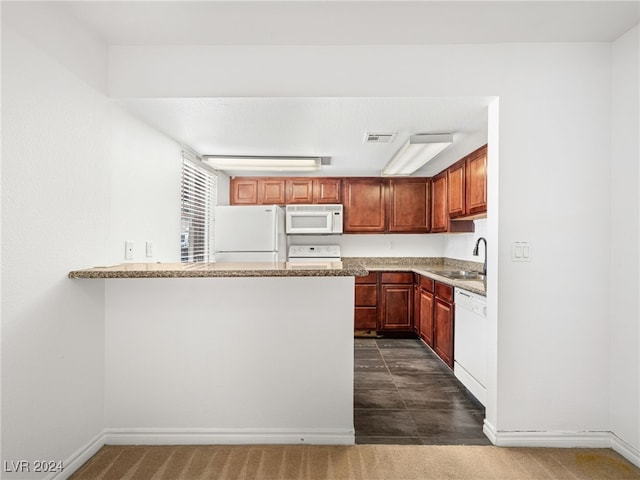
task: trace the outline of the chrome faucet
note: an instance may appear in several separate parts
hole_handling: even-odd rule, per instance
[[[484,237],[480,237],[477,241],[475,247],[473,251],[473,256],[478,256],[478,252],[479,246],[481,239],[484,243],[484,255],[483,272],[482,270],[483,275],[486,275],[487,271],[487,242],[485,238]]]

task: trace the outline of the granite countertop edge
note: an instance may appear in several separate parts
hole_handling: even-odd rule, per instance
[[[122,269],[118,266],[108,267],[98,267],[82,270],[76,270],[68,273],[68,279],[120,279],[143,278],[231,278],[254,277],[325,277],[358,276],[368,275],[368,271],[360,265],[356,264],[338,268],[314,268],[310,267],[300,268],[255,268],[249,264],[246,268],[239,267],[231,269],[212,270],[208,269],[179,269],[171,268],[161,269],[160,264],[149,264],[153,266],[151,270],[144,267],[137,268],[123,264]]]

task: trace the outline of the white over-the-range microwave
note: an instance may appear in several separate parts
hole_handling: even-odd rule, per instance
[[[342,234],[343,230],[343,205],[339,204],[310,204],[308,205],[287,205],[285,211],[285,217],[286,233],[296,235],[308,234],[313,235],[336,234]]]

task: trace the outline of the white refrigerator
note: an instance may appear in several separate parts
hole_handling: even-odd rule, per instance
[[[215,262],[280,262],[286,260],[286,242],[284,209],[276,205],[261,205],[259,206],[216,206],[214,212],[214,234]]]

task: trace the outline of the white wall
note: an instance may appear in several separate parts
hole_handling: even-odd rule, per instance
[[[443,255],[444,257],[457,259],[476,262],[484,262],[484,245],[481,244],[478,257],[473,255],[473,251],[478,238],[488,236],[487,229],[487,219],[479,219],[474,221],[475,228],[473,233],[450,234],[446,236]]]
[[[500,182],[490,185],[489,207],[499,191],[499,237],[488,240],[498,247],[496,256],[489,258],[489,269],[500,276],[499,286],[488,294],[497,297],[497,308],[488,312],[498,326],[497,416],[492,427],[498,433],[540,431],[551,437],[569,432],[609,431],[609,355],[608,348],[610,299],[605,287],[611,276],[609,258],[595,253],[610,251],[610,237],[606,228],[585,230],[598,217],[606,226],[610,214],[611,100],[611,46],[607,44],[542,44],[457,46],[223,47],[113,47],[110,51],[109,89],[117,96],[398,96],[490,95],[500,98]],[[510,246],[515,240],[529,240],[535,253],[531,263],[511,263]],[[174,71],[197,69],[201,75],[186,78],[170,75]],[[370,58],[394,59],[385,69]],[[572,275],[558,275],[558,269],[567,269]]]
[[[68,280],[66,276],[69,270],[122,261],[124,238],[140,240],[138,254],[145,252],[141,241],[154,240],[155,254],[152,260],[175,260],[179,250],[179,229],[180,147],[114,106],[100,87],[106,85],[106,46],[70,18],[50,10],[50,5],[42,4],[44,15],[36,15],[32,5],[3,3],[2,46],[2,238],[1,246],[2,380],[2,461],[44,459],[64,462],[68,472],[80,463],[100,444],[105,423],[105,305],[104,282]],[[5,473],[6,478],[38,478],[44,475]]]
[[[122,110],[116,105],[111,106],[111,166],[112,180],[109,194],[111,210],[107,263],[114,264],[125,262],[124,251],[125,240],[135,242],[135,248],[133,262],[174,262],[180,259],[180,184],[182,159],[180,145],[154,130]],[[146,241],[152,241],[153,256],[146,257]]]
[[[640,258],[638,248],[640,244],[639,226],[640,218],[640,196],[638,187],[640,175],[640,145],[638,136],[640,131],[639,109],[640,103],[639,87],[640,83],[639,69],[640,49],[639,29],[637,26],[613,44],[613,94],[612,157],[611,222],[609,227],[611,234],[611,319],[612,325],[610,342],[611,362],[611,403],[612,429],[619,438],[636,449],[640,450],[640,357],[638,346],[640,342]]]
[[[70,462],[104,429],[104,286],[102,282],[78,282],[66,279],[67,271],[104,261],[109,217],[109,145],[108,141],[109,119],[107,98],[17,34],[6,22],[2,24],[2,266],[2,461],[43,459]],[[20,478],[35,478],[42,475],[16,475]],[[2,478],[17,478],[8,473]]]
[[[260,278],[142,279],[108,280],[106,287],[106,407],[108,441],[119,443],[353,443],[353,277],[264,277]],[[320,290],[328,297],[316,295]]]

